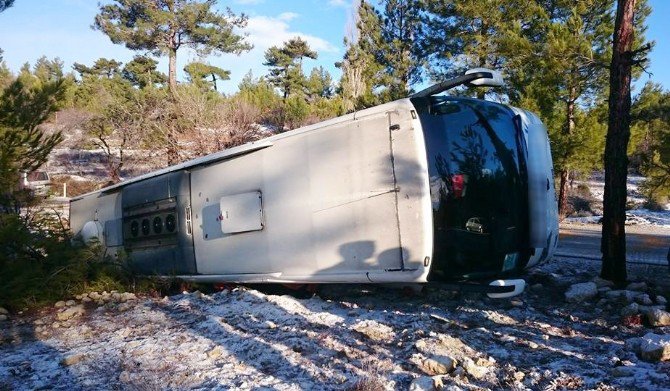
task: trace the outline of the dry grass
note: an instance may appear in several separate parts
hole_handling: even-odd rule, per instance
[[[67,196],[72,197],[84,194],[96,190],[100,187],[100,183],[93,181],[88,181],[74,180],[68,175],[59,176],[52,178],[51,190],[54,195],[62,195],[63,188],[63,184],[67,184]]]
[[[560,390],[569,390],[582,389],[584,386],[584,381],[581,377],[573,375],[562,373],[558,378],[553,379],[545,389],[545,390],[549,391]]]
[[[366,376],[360,378],[350,387],[346,389],[349,391],[382,391],[386,390],[385,383],[383,379],[376,377],[366,375]]]

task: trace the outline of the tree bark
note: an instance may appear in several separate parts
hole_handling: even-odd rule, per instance
[[[627,280],[626,261],[625,220],[625,209],[627,194],[626,188],[628,159],[627,154],[627,148],[630,136],[631,80],[631,72],[633,56],[632,49],[634,34],[633,20],[634,16],[635,0],[618,0],[617,5],[610,76],[609,109],[608,128],[604,160],[605,164],[604,208],[601,245],[602,261],[601,277],[622,284]]]
[[[176,88],[177,84],[176,79],[176,69],[177,65],[176,63],[177,53],[177,49],[169,49],[169,73],[168,71],[169,81],[168,86],[171,94],[176,94]]]
[[[571,180],[568,166],[560,172],[560,179],[558,204],[559,216],[564,217],[567,215],[567,208],[568,186],[570,184]],[[576,92],[573,86],[570,92],[570,97],[568,98],[566,110],[566,121],[565,126],[568,136],[570,136],[574,133],[575,123],[575,100],[574,96]]]
[[[569,172],[566,168],[560,171],[560,178],[559,191],[558,204],[559,216],[562,218],[566,216],[567,212],[566,208],[567,204],[568,184],[569,180]]]
[[[176,117],[177,107],[177,101],[176,96],[177,92],[176,71],[176,66],[177,49],[170,48],[169,51],[169,56],[168,87],[172,101],[172,110],[171,115]],[[180,160],[178,150],[178,143],[176,135],[177,132],[172,125],[168,125],[166,135],[167,149],[166,147],[167,163],[169,166],[177,164]],[[176,118],[173,119],[176,124]]]

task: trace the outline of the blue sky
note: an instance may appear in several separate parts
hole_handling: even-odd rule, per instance
[[[248,26],[244,31],[249,34],[247,40],[256,46],[252,51],[238,56],[228,54],[207,57],[204,61],[231,71],[231,80],[220,83],[219,89],[225,92],[235,91],[240,80],[250,69],[256,77],[265,74],[268,69],[262,65],[264,51],[271,46],[278,45],[295,36],[302,36],[319,54],[318,60],[305,61],[306,72],[313,66],[323,65],[337,79],[341,75],[333,63],[340,60],[344,54],[343,39],[353,14],[350,0],[219,0],[220,7],[229,6],[236,14],[243,12],[249,16]],[[16,0],[14,6],[0,15],[0,46],[4,51],[4,60],[15,73],[25,61],[32,63],[43,54],[50,58],[58,57],[64,61],[68,70],[75,61],[89,65],[101,57],[113,58],[126,63],[135,53],[120,45],[115,45],[102,33],[89,28],[98,9],[97,0]],[[644,74],[637,84],[641,85],[649,79],[661,83],[665,89],[670,89],[670,0],[650,0],[653,11],[648,21],[647,39],[657,41],[651,56],[650,76]],[[182,69],[187,62],[199,59],[195,54],[181,49],[178,56],[178,69]],[[167,61],[163,58],[160,63],[161,70],[167,73]],[[178,77],[183,78],[183,71]]]

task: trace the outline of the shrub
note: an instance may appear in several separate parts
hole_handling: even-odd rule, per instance
[[[669,187],[670,180],[668,180],[669,176],[665,178],[658,176],[652,176],[644,180],[639,187],[639,191],[646,199],[644,207],[651,210],[665,210],[664,205],[670,200],[670,185]]]
[[[592,196],[589,186],[585,184],[581,183],[577,185],[575,192],[578,195],[585,198],[591,198]]]
[[[133,285],[133,278],[125,269],[122,262],[113,262],[105,256],[102,247],[96,243],[86,246],[72,238],[65,226],[63,219],[58,215],[38,210],[31,210],[21,214],[0,214],[0,245],[4,250],[0,255],[0,305],[15,309],[40,306],[81,293],[94,290],[126,290]]]
[[[356,382],[351,386],[346,389],[349,391],[381,391],[386,390],[385,383],[382,378],[369,376],[365,376],[356,380]]]
[[[643,207],[650,210],[655,211],[662,211],[666,210],[665,205],[668,201],[668,197],[649,197],[651,198],[647,198],[643,204]]]
[[[568,202],[566,206],[567,216],[573,216],[576,214],[580,216],[587,214],[593,214],[592,206],[593,200],[589,198],[585,198],[577,195],[568,195]]]
[[[73,197],[91,192],[98,189],[103,184],[89,180],[78,180],[68,175],[59,175],[52,177],[51,194],[61,196],[63,189],[63,184],[66,184],[67,188],[67,197]]]
[[[289,130],[297,128],[303,125],[310,112],[310,108],[303,98],[295,96],[292,96],[285,100],[284,109],[284,125]]]

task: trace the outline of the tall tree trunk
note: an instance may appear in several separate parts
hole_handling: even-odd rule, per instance
[[[169,49],[169,70],[168,74],[169,80],[168,86],[171,94],[176,94],[176,88],[177,84],[176,79],[176,69],[177,65],[176,63],[177,53],[177,49]]]
[[[564,169],[560,171],[560,178],[559,191],[558,204],[559,216],[562,218],[567,215],[566,205],[567,207],[568,184],[569,180],[569,173],[568,169]]]
[[[172,105],[173,109],[170,114],[172,116],[176,116],[178,111],[176,95],[177,91],[176,72],[176,66],[177,49],[169,49],[169,56],[168,87],[172,101]],[[166,136],[167,148],[166,146],[167,164],[172,165],[179,163],[179,157],[176,130],[173,126],[168,125]],[[173,123],[177,123],[176,118],[172,118]]]
[[[570,184],[571,180],[568,166],[560,172],[560,179],[558,205],[559,216],[564,217],[567,215],[567,207],[568,185]],[[568,136],[570,136],[574,133],[575,123],[575,98],[573,98],[576,93],[575,88],[572,86],[570,93],[570,97],[568,98],[566,110],[566,121],[565,126]]]
[[[612,61],[610,71],[609,114],[605,153],[605,173],[604,210],[601,241],[602,263],[601,278],[623,283],[627,280],[626,261],[625,220],[625,208],[627,192],[626,188],[628,159],[626,154],[630,135],[631,81],[631,71],[633,55],[632,48],[634,37],[634,28],[633,24],[635,0],[618,0],[613,45]]]

